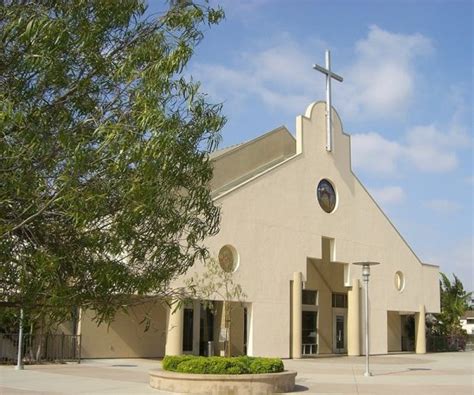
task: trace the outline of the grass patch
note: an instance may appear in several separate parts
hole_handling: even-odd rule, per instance
[[[284,368],[282,360],[278,358],[248,357],[249,356],[233,357],[205,357],[199,356],[185,355],[183,356],[165,356],[162,362],[162,366],[164,370],[183,373],[200,374],[258,374],[283,372]]]

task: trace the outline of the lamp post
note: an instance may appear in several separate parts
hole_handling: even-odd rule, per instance
[[[366,370],[364,376],[368,377],[372,375],[369,370],[369,313],[368,296],[369,290],[368,285],[370,273],[370,266],[374,266],[379,264],[379,262],[356,262],[352,264],[359,266],[362,266],[362,273],[363,279],[365,286],[365,343],[366,365]]]
[[[17,360],[17,364],[15,367],[16,370],[22,370],[24,369],[23,362],[23,353],[22,355],[23,347],[23,328],[24,312],[22,308],[20,311],[19,329],[18,340]]]

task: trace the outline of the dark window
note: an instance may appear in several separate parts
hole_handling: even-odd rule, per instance
[[[305,305],[316,305],[316,299],[317,291],[309,290],[303,290],[302,293],[302,304]]]
[[[317,189],[317,195],[318,201],[321,207],[325,212],[330,213],[335,209],[336,203],[336,194],[334,188],[328,180],[324,179],[319,182]]]
[[[347,300],[347,294],[335,293],[333,293],[332,296],[332,307],[341,308],[347,308],[348,303]]]
[[[193,351],[193,309],[188,308],[184,308],[184,314],[183,337],[183,351],[187,352],[192,351]]]
[[[316,344],[317,319],[317,312],[307,311],[302,311],[302,342],[303,346],[308,345],[312,345]],[[314,350],[312,353],[315,353],[315,347]]]

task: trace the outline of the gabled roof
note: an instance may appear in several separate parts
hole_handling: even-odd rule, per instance
[[[463,316],[462,318],[464,319],[469,318],[474,318],[474,310],[467,310]]]
[[[250,141],[225,148],[212,153],[210,156],[214,166],[214,173],[211,188],[214,196],[219,195],[228,190],[242,183],[256,175],[294,155],[296,151],[296,141],[289,131],[283,125]]]

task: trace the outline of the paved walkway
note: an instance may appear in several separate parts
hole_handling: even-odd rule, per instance
[[[285,360],[285,368],[298,371],[296,394],[381,394],[385,395],[398,394],[434,395],[441,394],[474,394],[474,352],[420,355],[405,354],[371,357],[373,377],[365,378],[363,374],[365,366],[363,357],[333,357],[299,360]],[[73,364],[28,366],[22,371],[17,371],[11,366],[0,366],[0,394],[26,394],[30,395],[49,394],[146,394],[163,395],[168,394],[148,387],[148,370],[159,368],[159,361],[139,359],[122,359],[120,360],[88,360],[79,365]]]

